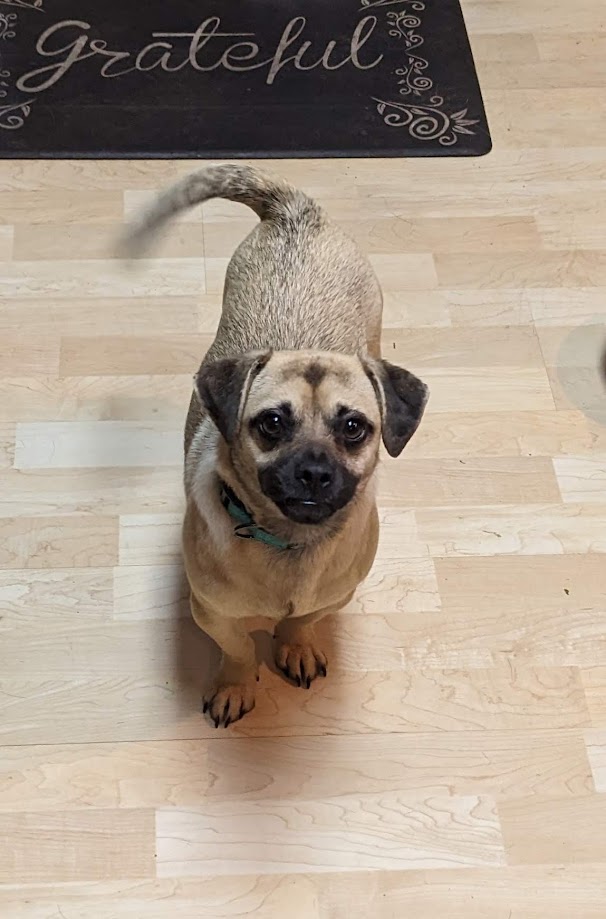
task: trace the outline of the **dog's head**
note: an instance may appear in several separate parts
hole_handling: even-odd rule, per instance
[[[419,425],[428,396],[427,387],[409,372],[383,361],[334,353],[306,352],[266,352],[219,360],[203,366],[196,378],[197,394],[228,446],[230,457],[241,481],[249,483],[289,520],[299,524],[322,524],[346,507],[369,480],[376,466],[381,437],[390,456],[398,456]]]

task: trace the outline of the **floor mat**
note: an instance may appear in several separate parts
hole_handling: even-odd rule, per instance
[[[269,157],[470,156],[488,153],[491,143],[478,81],[458,0],[231,0],[148,0],[130,3],[107,0],[0,0],[0,157],[197,158]]]

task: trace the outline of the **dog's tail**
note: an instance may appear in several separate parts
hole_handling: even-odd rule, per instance
[[[266,175],[254,168],[244,165],[226,164],[207,168],[190,175],[159,196],[152,204],[127,230],[120,242],[118,255],[127,258],[137,257],[145,251],[165,224],[179,213],[213,198],[222,198],[242,203],[251,208],[262,220],[296,222],[319,221],[321,213],[320,208],[309,197],[286,182]]]

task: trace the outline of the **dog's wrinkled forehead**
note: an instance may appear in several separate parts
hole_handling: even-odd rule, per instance
[[[374,390],[362,364],[358,357],[333,353],[313,352],[278,352],[273,354],[263,371],[255,380],[250,391],[245,413],[249,417],[255,416],[258,412],[281,403],[289,403],[300,417],[308,417],[319,412],[328,418],[344,406],[363,413],[371,420],[378,420],[379,411]]]

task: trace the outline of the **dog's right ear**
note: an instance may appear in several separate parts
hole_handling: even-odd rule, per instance
[[[391,364],[387,361],[362,358],[362,363],[375,391],[381,412],[383,442],[390,456],[397,457],[414,434],[422,418],[429,395],[428,387],[409,371]]]
[[[204,364],[194,378],[196,393],[201,403],[206,409],[221,434],[228,443],[232,443],[239,429],[242,414],[251,385],[255,378],[268,362],[272,351],[247,354],[232,358],[226,358]]]

